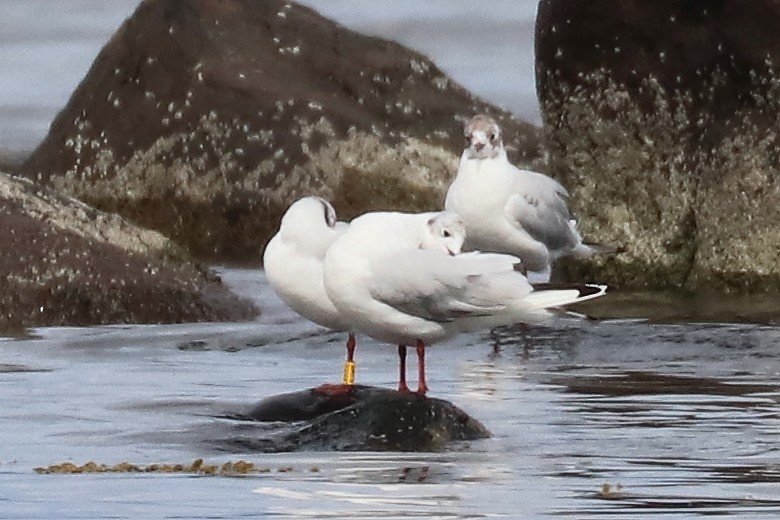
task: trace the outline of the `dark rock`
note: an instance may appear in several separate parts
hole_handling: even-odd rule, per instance
[[[776,65],[780,62],[780,40],[775,29],[780,22],[780,1],[770,0],[612,1],[542,0],[539,6],[536,31],[537,86],[554,173],[571,190],[573,211],[580,217],[583,235],[597,242],[625,244],[626,254],[563,263],[567,277],[604,280],[623,287],[772,291],[780,288],[780,198],[777,122],[780,111],[780,90]]]
[[[663,395],[736,396],[745,397],[777,391],[777,385],[770,383],[725,382],[715,378],[695,376],[661,374],[649,371],[629,371],[606,378],[602,376],[574,375],[553,376],[548,383],[564,388],[566,392],[580,394],[615,397],[646,395]]]
[[[357,451],[433,451],[442,449],[451,442],[486,438],[491,435],[482,424],[451,403],[440,399],[424,397],[382,388],[355,385],[350,393],[329,396],[312,389],[271,397],[260,402],[241,418],[267,424],[236,437],[218,442],[222,449],[270,452],[309,450]]]
[[[110,40],[51,127],[50,133],[22,168],[26,176],[54,186],[101,209],[119,213],[140,224],[162,231],[204,259],[259,262],[263,246],[277,227],[279,218],[291,201],[305,194],[319,194],[333,201],[343,219],[370,209],[415,209],[440,207],[462,147],[461,121],[478,112],[491,112],[500,120],[517,161],[528,163],[539,158],[537,130],[482,102],[453,82],[426,57],[393,43],[356,34],[299,5],[278,0],[146,0]]]
[[[9,332],[23,327],[49,325],[83,325],[107,323],[170,322],[249,319],[258,313],[253,306],[230,293],[216,276],[189,260],[180,249],[159,233],[131,225],[118,216],[104,213],[75,200],[36,186],[27,180],[0,174],[0,270],[0,331]]]
[[[29,156],[29,152],[24,152],[9,150],[7,150],[0,148],[0,172],[7,172],[13,174],[19,169],[21,165]]]
[[[385,390],[361,385],[353,385],[350,392],[331,395],[312,389],[273,396],[262,400],[253,407],[246,415],[252,420],[262,422],[273,422],[280,421],[284,422],[310,420],[322,415],[344,408],[351,405],[375,391],[385,392]]]

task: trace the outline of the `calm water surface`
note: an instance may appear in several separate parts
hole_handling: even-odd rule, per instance
[[[0,394],[3,398],[0,426],[0,518],[235,518],[244,516],[286,518],[573,518],[734,516],[777,518],[780,513],[780,328],[754,325],[698,324],[654,324],[633,320],[595,322],[564,318],[524,335],[518,329],[464,336],[429,350],[429,378],[433,395],[453,401],[484,423],[495,435],[490,439],[454,445],[440,453],[319,453],[269,454],[224,452],[225,441],[246,434],[245,425],[219,416],[273,394],[310,387],[340,378],[344,338],[299,320],[274,297],[259,270],[223,270],[224,278],[238,290],[255,298],[267,312],[253,323],[38,329],[34,339],[0,341]],[[245,459],[273,471],[239,478],[133,474],[37,475],[32,468],[62,462],[188,463],[199,456],[210,462]],[[395,349],[364,339],[358,349],[358,382],[392,387],[396,372]],[[603,497],[604,483],[620,492]]]

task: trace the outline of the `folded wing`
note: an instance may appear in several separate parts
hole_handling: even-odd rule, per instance
[[[505,216],[512,225],[525,231],[534,239],[543,243],[551,250],[563,249],[576,247],[579,241],[576,229],[571,223],[571,216],[567,206],[567,192],[563,186],[553,179],[539,173],[517,169],[514,186],[514,193],[510,195],[505,206]]]
[[[531,292],[532,288],[525,278],[513,268],[520,261],[511,255],[472,253],[450,256],[434,251],[419,249],[397,252],[386,256],[371,265],[374,283],[369,289],[373,298],[404,313],[436,322],[449,322],[464,318],[486,316],[491,316],[502,313],[512,301],[522,298]]]

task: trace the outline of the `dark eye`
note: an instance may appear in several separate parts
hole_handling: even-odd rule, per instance
[[[446,238],[449,238],[451,235],[451,233],[447,230],[446,229],[442,231],[442,235]]]
[[[497,134],[495,133],[491,133],[489,137],[491,141],[495,141],[497,138]]]

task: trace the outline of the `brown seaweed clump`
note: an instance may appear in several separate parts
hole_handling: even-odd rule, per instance
[[[273,469],[269,467],[263,467],[244,460],[228,461],[221,464],[208,464],[201,457],[188,464],[160,464],[138,465],[127,462],[121,462],[113,465],[101,464],[91,461],[80,465],[70,462],[66,462],[43,467],[37,467],[33,470],[39,474],[74,474],[97,473],[146,473],[179,474],[191,474],[207,476],[236,477],[257,474],[273,473]],[[292,467],[286,466],[275,469],[277,473],[285,473],[295,471]],[[318,467],[313,466],[307,470],[313,473],[320,472]]]

